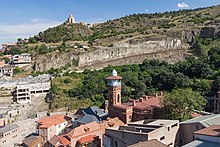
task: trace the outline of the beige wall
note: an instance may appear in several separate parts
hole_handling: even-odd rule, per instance
[[[43,129],[39,129],[39,136],[42,136],[44,141],[45,142],[46,142],[55,135],[56,135],[56,128],[54,125],[48,128]]]
[[[182,145],[186,144],[193,141],[194,140],[193,137],[193,132],[194,132],[203,128],[205,127],[199,123],[191,123],[189,124],[180,124],[179,135],[179,144]]]

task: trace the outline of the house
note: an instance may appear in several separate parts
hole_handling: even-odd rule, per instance
[[[202,116],[187,120],[180,123],[179,136],[179,145],[184,145],[193,141],[194,140],[193,135],[194,132],[208,127],[214,125],[220,125],[220,114],[214,114],[210,115]]]
[[[92,122],[85,124],[83,124],[79,126],[69,130],[67,128],[68,132],[61,135],[55,135],[48,141],[49,145],[49,147],[55,147],[59,146],[66,147],[72,146],[70,147],[83,147],[85,146],[98,147],[102,145],[102,137],[105,132],[105,129],[111,127],[122,125],[124,125],[124,123],[120,120],[117,118],[112,118],[99,122]]]
[[[131,123],[125,126],[114,127],[107,129],[106,128],[105,134],[103,139],[103,143],[105,147],[126,147],[131,145],[138,144],[138,143],[155,139],[160,142],[171,147],[173,147],[175,143],[177,132],[179,128],[179,121],[177,120],[163,120],[159,119],[157,120],[143,120]]]
[[[12,77],[13,75],[13,67],[10,65],[5,65],[1,67],[0,68],[0,77],[3,76],[7,76]]]
[[[18,45],[15,43],[4,43],[6,44],[2,44],[2,48],[4,49],[8,49],[12,47],[16,47]]]
[[[2,128],[0,128],[0,146],[3,147],[7,147],[14,146],[15,143],[19,143],[21,139],[20,136],[20,131],[18,126],[14,124],[9,124]]]
[[[11,60],[11,64],[15,66],[21,67],[31,64],[31,55],[26,53],[27,54],[23,54],[17,55],[12,56]]]
[[[75,114],[75,116],[76,116],[80,117],[76,120],[77,125],[90,123],[91,122],[95,121],[97,122],[102,121],[107,119],[108,115],[108,113],[103,111],[103,110],[100,109],[96,106],[93,106],[83,109],[80,108]]]
[[[121,83],[122,77],[118,76],[116,70],[112,70],[112,76],[110,76],[106,78],[108,82],[107,84],[108,88],[108,96],[109,100],[108,111],[109,117],[117,117],[121,119],[124,123],[127,123],[132,121],[136,121],[145,119],[149,119],[155,117],[155,113],[154,113],[156,109],[161,107],[160,103],[163,96],[162,91],[160,95],[156,94],[155,96],[144,96],[141,98],[136,100],[132,99],[131,99],[126,103],[121,103]]]
[[[64,115],[58,114],[56,114],[54,115],[42,118],[36,121],[38,125],[38,132],[40,137],[41,135],[44,144],[51,139],[54,135],[58,135],[62,134],[62,132],[66,127],[69,123],[71,123],[72,118],[69,117]]]
[[[128,146],[129,147],[168,147],[168,146],[160,142],[155,139],[152,140],[146,141],[145,141],[135,144]]]

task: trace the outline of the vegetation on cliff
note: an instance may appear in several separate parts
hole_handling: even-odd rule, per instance
[[[220,82],[220,74],[219,70],[220,60],[220,47],[216,48],[212,48],[209,52],[209,56],[202,57],[198,59],[191,57],[185,61],[179,62],[175,64],[169,64],[163,61],[153,60],[150,61],[146,60],[141,64],[118,66],[114,67],[110,66],[101,70],[93,70],[95,71],[86,70],[82,73],[78,73],[72,72],[73,73],[66,72],[63,77],[57,78],[59,82],[54,82],[52,86],[59,87],[55,93],[55,97],[53,101],[51,101],[53,108],[58,108],[64,106],[64,104],[60,105],[58,99],[65,97],[68,100],[65,105],[69,107],[74,108],[80,107],[81,103],[76,104],[72,107],[70,102],[76,100],[86,101],[86,104],[91,105],[96,105],[101,106],[107,98],[106,82],[105,78],[110,75],[112,70],[115,69],[117,70],[119,75],[123,77],[122,86],[122,101],[124,102],[131,98],[138,98],[144,95],[151,95],[158,91],[165,91],[170,92],[176,89],[182,89],[191,88],[195,92],[200,95],[204,97],[210,96],[214,96],[217,90],[218,86],[218,82]],[[72,81],[69,84],[70,79]]]

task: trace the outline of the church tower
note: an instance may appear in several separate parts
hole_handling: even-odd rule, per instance
[[[67,22],[68,24],[72,24],[75,23],[75,19],[73,15],[71,15],[73,14],[69,15]]]
[[[117,75],[117,71],[115,70],[112,71],[112,76],[110,76],[106,78],[108,82],[107,84],[108,88],[108,92],[109,106],[120,105],[121,105],[121,79],[123,78]]]

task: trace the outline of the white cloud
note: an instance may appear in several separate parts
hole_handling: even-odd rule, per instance
[[[184,8],[188,8],[190,6],[184,2],[180,3],[179,4],[178,2],[177,7],[183,9]]]
[[[0,23],[0,44],[4,43],[5,42],[17,42],[15,41],[19,38],[29,38],[29,37],[37,34],[41,31],[43,31],[49,28],[49,27],[53,27],[58,25],[62,23],[62,22],[47,20],[40,19],[36,18],[33,19],[29,21],[31,22],[16,24],[4,24]]]

